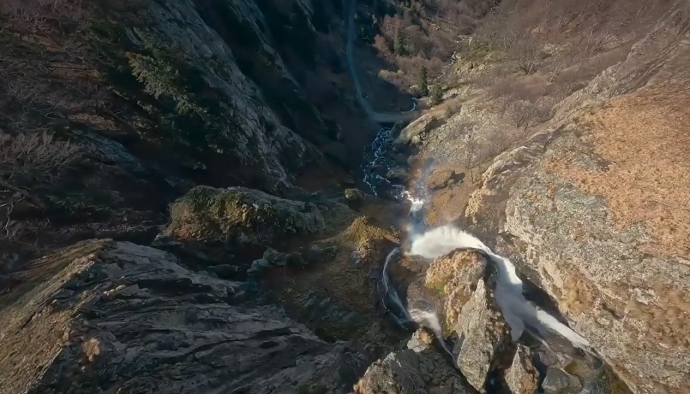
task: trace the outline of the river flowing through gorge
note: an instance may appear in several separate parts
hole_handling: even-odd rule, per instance
[[[422,260],[427,267],[433,260],[447,255],[455,250],[472,250],[484,256],[497,274],[493,296],[510,330],[510,336],[513,342],[519,342],[524,331],[547,347],[549,340],[557,336],[566,340],[574,347],[598,358],[587,340],[553,316],[525,298],[522,280],[518,277],[515,266],[509,259],[494,252],[475,236],[451,224],[430,228],[425,225],[424,210],[427,193],[425,181],[431,170],[429,163],[418,172],[418,178],[406,185],[394,183],[383,175],[398,164],[390,156],[394,141],[391,128],[382,128],[365,154],[362,169],[364,183],[369,187],[371,193],[380,197],[388,197],[410,204],[408,217],[401,220],[406,234],[405,247],[401,246],[392,249],[384,262],[379,286],[383,286],[383,302],[387,310],[398,325],[409,329],[414,326],[424,326],[433,331],[445,351],[453,357],[454,352],[444,340],[439,314],[426,302],[410,304],[391,278],[391,268],[404,257]]]

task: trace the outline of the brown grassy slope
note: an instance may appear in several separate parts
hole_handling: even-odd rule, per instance
[[[447,142],[433,143],[427,151],[457,151],[456,157],[469,156],[454,163],[441,159],[439,171],[454,170],[458,173],[481,173],[498,153],[519,145],[531,134],[546,127],[555,114],[554,126],[575,109],[587,102],[576,93],[608,68],[627,60],[635,44],[635,57],[618,76],[612,74],[591,89],[602,89],[601,96],[620,94],[643,85],[669,57],[669,51],[678,46],[688,28],[688,11],[682,2],[636,2],[623,4],[595,2],[569,6],[563,2],[519,1],[510,0],[502,3],[494,13],[483,19],[470,44],[464,44],[458,61],[455,66],[449,95],[460,94],[457,99],[449,98],[446,106],[457,100],[459,108],[467,97],[479,92],[483,98],[459,111],[445,111],[449,128],[458,130],[455,136],[440,133],[437,139]],[[441,205],[431,210],[430,220],[435,221],[460,216],[471,192],[478,186],[464,182],[436,193],[433,199]],[[617,78],[640,78],[635,88],[621,81],[619,90],[607,91],[608,80]],[[525,58],[524,45],[539,45],[532,58]],[[474,132],[462,131],[468,119],[475,119]],[[651,34],[660,38],[655,40],[642,40]],[[478,178],[468,175],[469,182]]]

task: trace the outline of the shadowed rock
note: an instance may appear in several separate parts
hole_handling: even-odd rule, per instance
[[[538,374],[525,347],[519,346],[516,352],[510,367],[505,374],[505,382],[509,389],[511,394],[534,394],[539,387]]]
[[[150,393],[170,393],[231,392],[249,390],[253,393],[290,393],[300,390],[339,393],[347,392],[365,364],[363,354],[343,343],[329,344],[321,340],[303,326],[292,321],[275,307],[249,308],[234,306],[235,302],[241,300],[242,288],[239,284],[195,273],[183,268],[171,254],[159,250],[130,243],[104,240],[84,242],[34,262],[23,279],[33,279],[31,288],[25,287],[2,297],[4,323],[0,330],[0,345],[3,351],[0,361],[0,394],[47,393],[96,393],[112,391]]]
[[[441,394],[470,394],[474,392],[466,383],[460,374],[445,361],[441,354],[437,352],[430,346],[431,341],[430,334],[420,331],[416,332],[408,345],[409,349],[391,353],[383,359],[376,362],[369,367],[364,375],[354,388],[355,394],[388,394],[409,393],[422,394],[426,393]]]

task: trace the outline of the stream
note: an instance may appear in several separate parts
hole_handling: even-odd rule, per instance
[[[498,279],[495,291],[496,300],[508,324],[511,328],[513,341],[517,341],[525,330],[535,337],[547,338],[555,334],[566,339],[574,346],[586,351],[592,351],[589,342],[573,330],[540,308],[528,301],[523,294],[523,283],[517,275],[515,267],[509,259],[494,253],[478,239],[471,234],[452,225],[447,225],[428,229],[424,220],[424,207],[427,194],[425,182],[433,163],[426,163],[421,170],[417,181],[412,183],[412,187],[394,183],[382,176],[397,164],[387,153],[391,151],[394,141],[390,128],[382,127],[364,156],[362,169],[364,183],[369,187],[371,193],[380,197],[389,197],[401,202],[409,201],[410,205],[406,228],[411,245],[410,250],[404,251],[399,247],[392,250],[388,255],[384,263],[381,280],[384,287],[384,303],[390,305],[389,310],[400,325],[404,327],[410,323],[425,325],[439,335],[441,334],[435,311],[421,311],[409,309],[406,301],[400,297],[391,281],[388,271],[389,265],[397,262],[403,253],[430,261],[447,254],[456,249],[470,249],[479,251],[498,271]]]

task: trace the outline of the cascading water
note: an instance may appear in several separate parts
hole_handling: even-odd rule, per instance
[[[385,177],[386,173],[398,164],[385,153],[392,151],[395,138],[392,133],[392,127],[382,127],[377,134],[370,146],[369,150],[365,152],[360,170],[362,171],[363,181],[374,195],[377,196],[387,193],[397,199],[404,200],[405,185],[397,184],[392,182]],[[413,98],[412,107],[409,112],[415,111],[418,105],[417,100]]]
[[[384,292],[383,299],[391,302],[395,310],[393,314],[394,317],[400,325],[404,327],[406,323],[413,321],[408,311],[406,306],[402,301],[394,287],[390,284],[390,280],[387,269],[388,270],[389,263],[400,255],[400,248],[394,248],[387,256],[384,265],[381,278],[381,282],[384,287]]]
[[[528,301],[523,294],[523,283],[517,275],[515,267],[509,259],[494,253],[476,237],[451,225],[443,226],[427,230],[424,222],[425,186],[423,181],[431,167],[429,162],[423,169],[415,188],[410,192],[406,190],[404,185],[394,184],[379,173],[389,171],[396,163],[385,154],[392,149],[393,137],[390,128],[381,128],[363,162],[364,181],[375,195],[385,192],[398,200],[406,200],[411,203],[407,230],[411,243],[408,254],[430,259],[441,257],[456,249],[473,249],[481,252],[497,267],[498,276],[494,295],[506,321],[510,327],[513,340],[517,341],[525,330],[546,337],[550,335],[557,334],[567,339],[575,346],[584,350],[590,350],[590,345],[587,340],[549,314]],[[437,315],[431,310],[410,310],[391,285],[388,273],[389,264],[401,253],[400,248],[396,248],[387,255],[382,274],[382,283],[385,288],[384,297],[400,311],[396,317],[401,325],[410,321],[427,326],[435,332],[442,344],[441,330]]]
[[[548,313],[528,301],[523,294],[523,282],[517,275],[515,267],[509,259],[494,253],[476,237],[451,225],[447,225],[426,230],[423,218],[425,200],[414,196],[412,193],[405,191],[399,195],[411,203],[409,218],[408,233],[411,243],[408,254],[431,260],[445,255],[457,249],[467,249],[476,250],[485,255],[489,261],[496,266],[498,274],[494,297],[506,321],[511,328],[512,340],[517,341],[525,330],[544,338],[557,334],[568,340],[576,347],[591,352],[591,345],[586,339]],[[441,330],[437,315],[432,310],[409,310],[390,284],[387,270],[390,262],[401,252],[397,247],[388,256],[384,264],[383,275],[386,294],[394,305],[403,310],[405,318],[430,328],[435,332],[446,351],[450,352],[446,347],[441,335]],[[423,189],[423,184],[418,184],[417,189]]]
[[[471,249],[480,251],[496,266],[498,274],[494,297],[506,321],[511,328],[512,340],[517,341],[526,329],[536,330],[538,334],[545,338],[555,333],[567,339],[576,347],[589,352],[591,346],[587,340],[549,314],[528,301],[523,294],[523,281],[517,276],[515,267],[509,259],[494,253],[478,239],[470,234],[450,225],[435,228],[413,237],[412,243],[409,254],[431,259],[443,256],[457,249]]]
[[[386,179],[384,175],[396,165],[395,161],[388,157],[385,153],[391,150],[394,140],[392,134],[392,128],[383,128],[380,129],[369,149],[364,155],[362,163],[363,181],[375,196],[379,196],[383,193],[389,193],[396,197],[404,189],[404,185],[394,185],[390,180]]]

